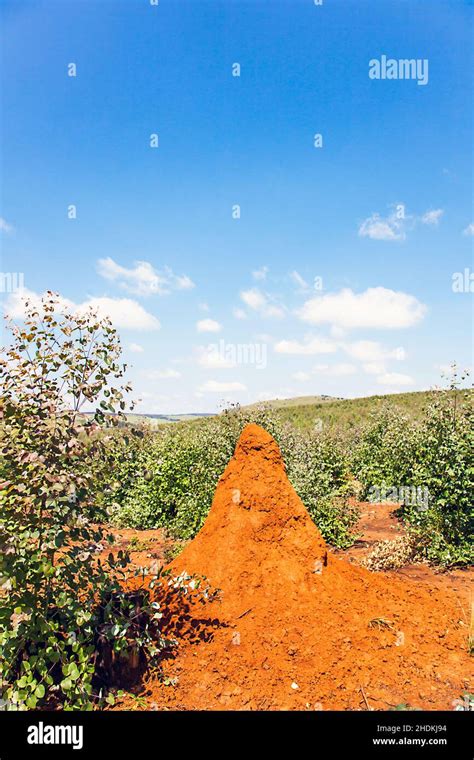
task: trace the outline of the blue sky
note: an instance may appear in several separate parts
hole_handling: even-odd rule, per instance
[[[215,411],[224,400],[245,403],[267,398],[324,393],[349,397],[428,388],[440,382],[440,369],[455,359],[463,368],[472,365],[472,294],[467,287],[453,291],[453,274],[472,269],[472,3],[341,0],[236,1],[132,0],[2,0],[2,172],[0,210],[3,273],[24,272],[24,288],[35,295],[51,288],[72,304],[89,304],[111,315],[119,330],[140,410],[157,413]],[[429,80],[368,78],[370,59],[428,59]],[[2,293],[4,308],[21,319],[21,292]],[[76,77],[68,76],[68,64],[76,64]],[[314,134],[322,134],[322,147],[315,147]],[[149,145],[152,134],[158,134],[158,148]],[[76,219],[67,216],[70,205],[76,206]]]

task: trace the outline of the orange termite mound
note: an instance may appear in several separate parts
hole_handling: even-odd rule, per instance
[[[453,709],[453,703],[468,687],[467,628],[460,623],[459,603],[454,594],[440,599],[430,590],[385,574],[372,573],[328,554],[324,540],[289,481],[278,445],[266,431],[252,423],[243,430],[234,454],[218,484],[211,509],[199,534],[169,566],[175,575],[184,571],[206,577],[212,587],[221,589],[221,601],[196,606],[185,624],[176,659],[166,664],[166,676],[178,679],[175,687],[163,686],[152,672],[144,682],[144,695],[163,709],[365,709],[386,709],[404,703],[426,709]],[[186,630],[198,632],[187,637]]]
[[[278,445],[267,432],[254,423],[246,426],[240,437],[233,457],[219,481],[210,512],[200,532],[173,564],[173,568],[206,576],[213,586],[226,591],[229,604],[233,604],[236,610],[247,603],[275,601],[275,596],[293,594],[297,597],[301,590],[314,590],[314,572],[320,572],[327,561],[326,545],[319,531],[287,478],[284,464]],[[238,594],[232,593],[232,589],[239,589]]]

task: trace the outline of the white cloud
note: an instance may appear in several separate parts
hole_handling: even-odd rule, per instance
[[[352,375],[356,373],[357,369],[354,365],[346,363],[339,363],[334,365],[324,364],[319,364],[314,366],[310,373],[302,371],[294,373],[292,376],[295,380],[302,382],[308,381],[311,377],[324,375],[325,376],[339,377]]]
[[[223,327],[216,321],[212,319],[208,318],[208,319],[199,320],[196,324],[196,328],[198,332],[219,332]]]
[[[425,225],[437,226],[441,218],[444,213],[444,209],[430,209],[420,216],[410,215],[406,214],[404,204],[397,204],[392,206],[393,210],[388,216],[384,217],[378,213],[374,213],[363,221],[359,226],[358,233],[360,237],[367,237],[374,240],[381,241],[400,241],[405,240],[407,231],[414,228],[417,223],[420,222]]]
[[[145,373],[147,378],[151,380],[160,379],[175,379],[181,377],[181,373],[171,368],[167,368],[163,370],[150,370]]]
[[[361,340],[353,343],[344,345],[344,350],[353,358],[365,362],[377,362],[392,359],[400,361],[406,358],[405,350],[401,347],[393,349],[387,349],[378,342],[367,340]]]
[[[424,316],[427,308],[413,296],[402,292],[392,290],[382,287],[375,287],[358,294],[347,288],[338,292],[312,298],[305,302],[301,308],[296,312],[298,317],[303,321],[312,324],[320,324],[327,323],[345,328],[363,328],[392,329],[409,327],[418,323]]]
[[[242,301],[249,307],[254,310],[260,310],[264,308],[266,304],[266,298],[262,292],[256,288],[254,288],[246,291],[242,291],[240,294]]]
[[[265,280],[268,272],[269,271],[267,266],[264,266],[259,269],[252,272],[252,277],[256,280]]]
[[[316,338],[308,338],[304,343],[288,340],[282,340],[276,343],[274,347],[275,352],[284,354],[301,355],[311,355],[325,353],[334,353],[337,349],[337,344],[332,341],[325,338]]]
[[[41,304],[41,294],[36,293],[26,288],[24,288],[10,294],[3,304],[4,313],[12,319],[23,319],[25,312],[25,303],[27,302],[35,308],[39,308]],[[70,300],[60,296],[58,300],[59,309],[71,309],[75,308],[75,304]]]
[[[272,304],[268,304],[265,308],[262,313],[263,316],[271,318],[280,318],[284,317],[285,313],[284,308]]]
[[[404,219],[398,218],[395,213],[385,218],[381,217],[378,213],[374,213],[362,222],[359,227],[358,234],[362,237],[367,237],[374,240],[383,241],[399,241],[405,239],[404,223]]]
[[[11,233],[14,229],[12,225],[7,222],[3,217],[0,217],[0,231],[5,233],[7,234]]]
[[[332,338],[339,339],[343,339],[346,335],[346,330],[337,325],[332,325],[330,329],[330,333]]]
[[[129,351],[133,353],[142,353],[144,352],[144,348],[139,344],[131,342],[128,346]]]
[[[423,224],[434,225],[438,225],[440,219],[444,212],[444,209],[432,209],[434,210],[429,210],[422,215],[421,220]]]
[[[175,275],[170,268],[166,267],[165,272],[171,283],[177,290],[188,290],[194,288],[195,284],[188,275]]]
[[[368,363],[364,363],[362,366],[364,372],[368,374],[379,375],[384,374],[386,371],[385,363],[381,362],[372,362]]]
[[[131,299],[123,298],[96,297],[87,300],[77,306],[77,310],[82,313],[88,309],[96,310],[99,316],[106,316],[110,318],[115,327],[124,329],[147,330],[156,330],[161,328],[159,320],[153,315],[148,312],[137,302]]]
[[[197,363],[205,369],[228,369],[235,366],[234,362],[227,358],[218,350],[218,346],[212,344],[208,346],[198,346],[195,350]]]
[[[169,267],[165,267],[163,272],[158,271],[147,261],[136,261],[133,268],[126,268],[116,263],[111,257],[97,260],[97,272],[108,281],[115,282],[122,288],[133,294],[143,296],[168,294],[171,290],[191,289],[195,285],[187,275],[175,275]]]
[[[245,311],[242,309],[237,307],[233,309],[233,315],[236,319],[243,320],[247,319],[247,315]]]
[[[91,309],[96,312],[99,317],[109,317],[116,328],[143,330],[156,330],[161,328],[159,320],[153,315],[148,312],[137,302],[131,299],[125,298],[91,297],[78,305],[69,299],[59,296],[59,308],[66,309],[82,314]],[[25,289],[10,294],[4,306],[4,312],[14,319],[22,319],[25,312],[24,304],[26,298],[34,305],[39,306],[41,299],[41,295]]]
[[[377,377],[377,381],[379,384],[393,386],[408,386],[413,384],[414,380],[408,375],[400,373],[385,373]]]
[[[470,236],[474,235],[474,223],[470,223],[463,231],[463,234],[469,236]]]
[[[313,374],[318,375],[322,374],[326,375],[335,376],[345,376],[355,374],[357,370],[355,366],[351,364],[345,363],[341,363],[333,365],[316,365],[313,370]]]
[[[210,380],[199,387],[198,390],[202,393],[207,393],[209,392],[214,393],[244,391],[246,390],[246,386],[241,383],[237,382],[221,382]]]
[[[257,288],[253,288],[245,291],[241,291],[240,296],[241,300],[251,309],[258,312],[262,316],[272,318],[279,318],[283,317],[285,313],[283,308],[272,303],[268,296]]]

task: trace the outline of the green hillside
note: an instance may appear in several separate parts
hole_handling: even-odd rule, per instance
[[[302,429],[308,429],[318,425],[320,419],[323,426],[344,429],[355,427],[368,418],[369,414],[377,410],[383,405],[398,409],[407,415],[415,419],[420,418],[425,407],[441,391],[433,390],[431,391],[413,392],[374,396],[351,399],[332,399],[328,397],[302,397],[286,400],[277,400],[266,402],[265,406],[274,408],[281,420],[290,422]],[[464,395],[458,391],[460,402]]]

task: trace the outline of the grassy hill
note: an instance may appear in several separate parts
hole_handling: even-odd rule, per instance
[[[411,418],[420,418],[425,407],[441,391],[410,392],[351,399],[334,399],[330,397],[301,397],[293,399],[268,401],[264,405],[274,408],[279,417],[284,420],[292,423],[299,428],[308,429],[317,425],[320,419],[324,427],[346,429],[356,427],[366,419],[370,413],[375,411],[383,405],[387,405],[400,410]],[[463,398],[464,393],[460,392],[459,399]]]
[[[276,399],[265,402],[258,402],[246,406],[245,409],[250,409],[260,407],[263,403],[272,407],[273,408],[287,408],[299,406],[307,406],[343,400],[345,399],[325,395],[320,395],[316,396],[304,396],[287,399]]]

